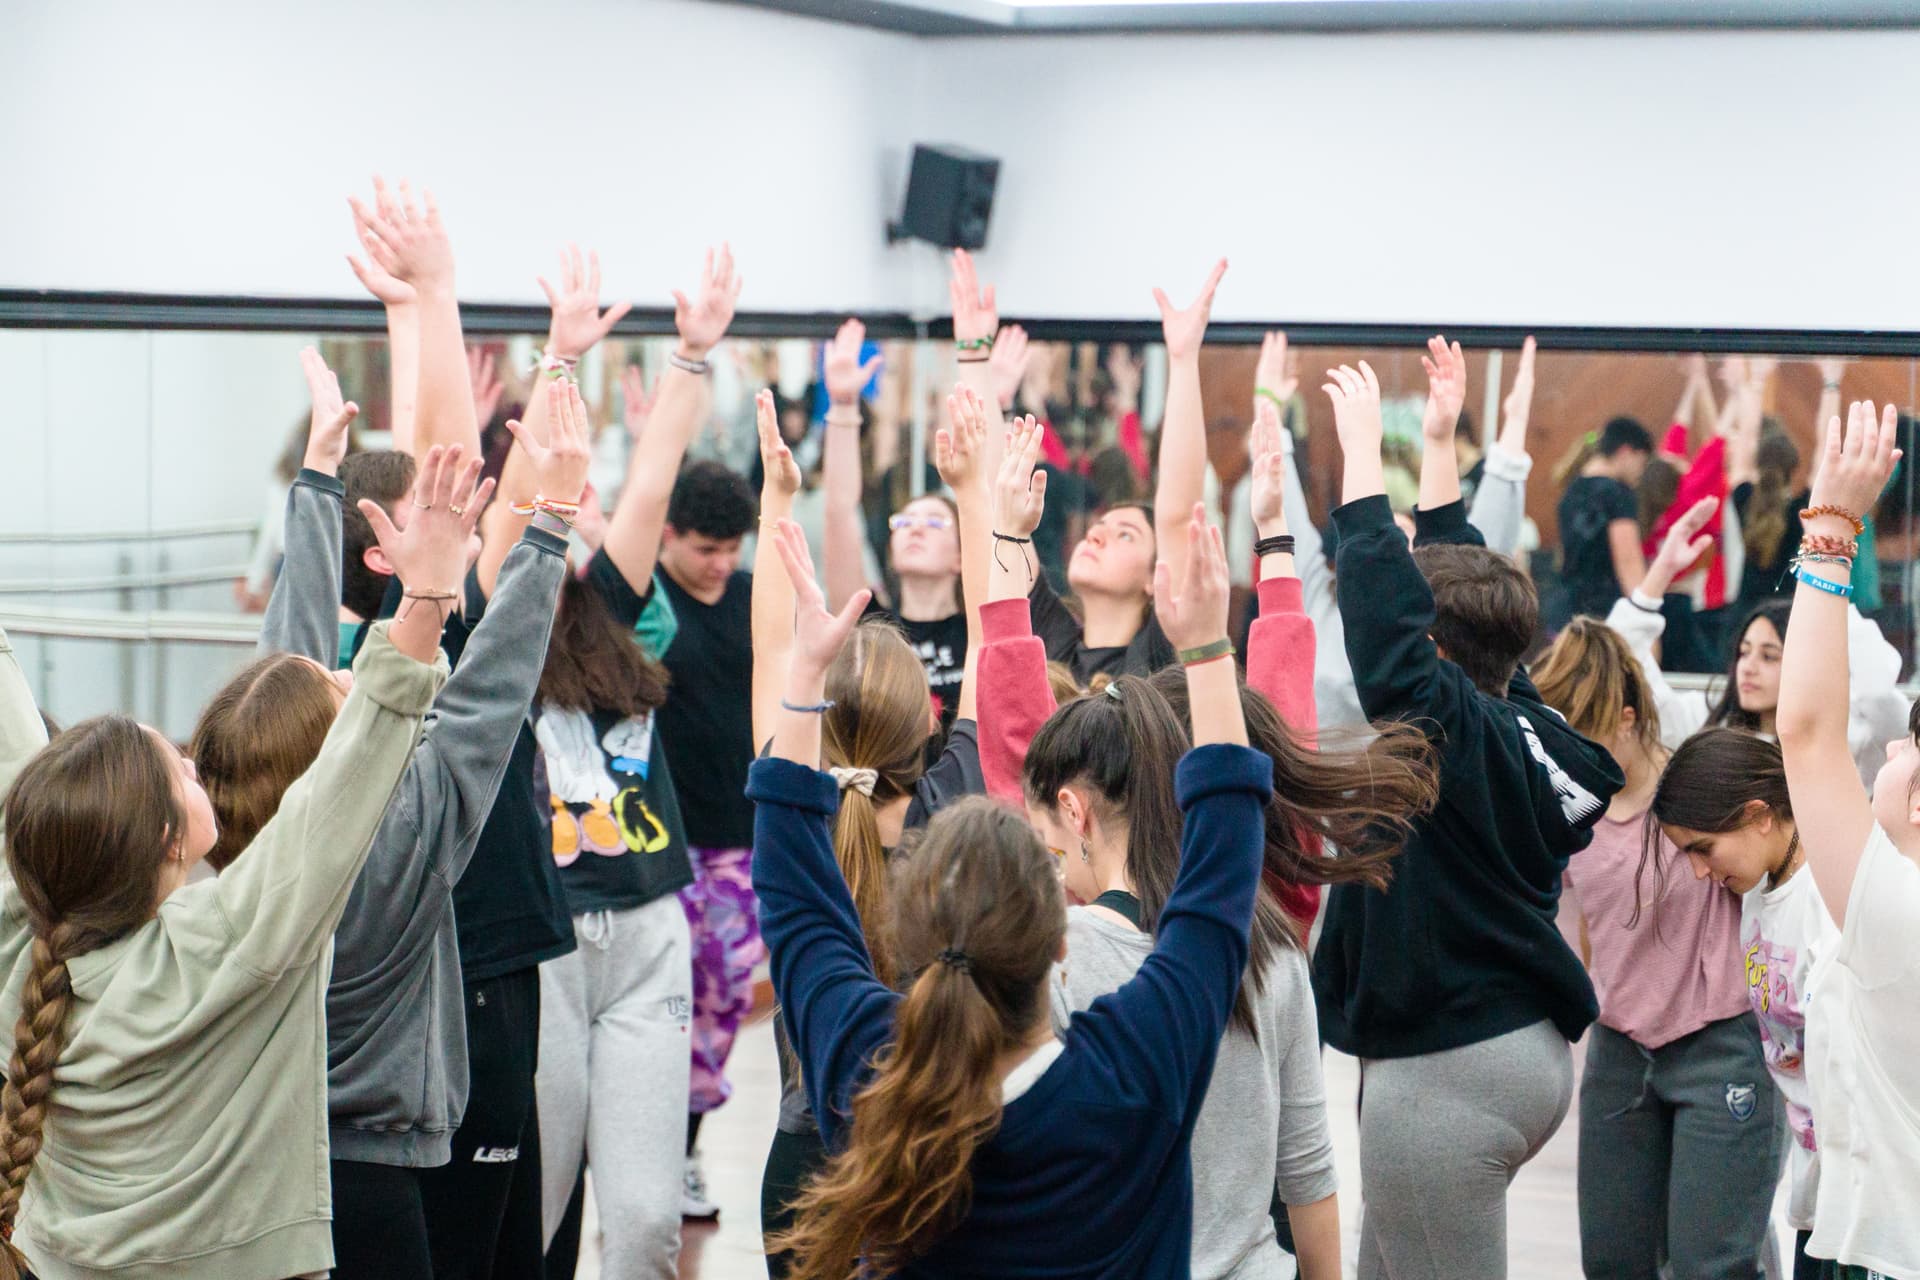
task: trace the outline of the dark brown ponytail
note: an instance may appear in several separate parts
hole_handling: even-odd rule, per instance
[[[1021,817],[986,798],[971,798],[939,812],[892,874],[893,953],[912,980],[896,1011],[894,1040],[877,1055],[871,1080],[853,1099],[846,1146],[810,1181],[795,1205],[794,1227],[768,1243],[769,1251],[791,1251],[794,1280],[845,1280],[856,1275],[889,1275],[925,1252],[964,1217],[971,1202],[973,1156],[1001,1123],[999,1056],[1027,1041],[1047,1017],[1046,980],[1065,937],[1064,898],[1053,860]]]

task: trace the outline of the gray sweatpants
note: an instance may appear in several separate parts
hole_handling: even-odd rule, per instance
[[[1589,1035],[1580,1098],[1578,1192],[1583,1272],[1591,1280],[1657,1280],[1662,1261],[1671,1261],[1671,1275],[1689,1280],[1756,1280],[1776,1186],[1785,1116],[1764,1060],[1758,1025],[1751,1013],[1718,1021],[1655,1051],[1598,1024]]]
[[[1573,1089],[1570,1045],[1551,1022],[1543,1021],[1481,1043],[1427,1055],[1362,1061],[1361,1168],[1364,1205],[1358,1276],[1364,1280],[1500,1280],[1507,1275],[1506,1194],[1515,1175],[1553,1136],[1569,1111]]]
[[[677,897],[671,894],[637,909],[574,916],[578,950],[539,966],[541,1005],[536,1086],[540,1120],[544,1238],[550,1244],[567,1206],[584,1158],[590,1153],[594,1194],[603,1236],[602,1273],[612,1278],[677,1277],[690,1068],[691,950],[689,927]]]

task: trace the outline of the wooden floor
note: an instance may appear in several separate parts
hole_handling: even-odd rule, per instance
[[[770,1025],[763,1020],[742,1030],[729,1071],[736,1087],[732,1101],[706,1119],[700,1135],[710,1192],[723,1211],[718,1225],[688,1227],[684,1237],[681,1275],[689,1280],[761,1280],[765,1275],[758,1224],[759,1184],[777,1110],[778,1076]],[[1571,1116],[1546,1149],[1519,1175],[1509,1199],[1509,1254],[1511,1280],[1580,1280],[1575,1180],[1576,1126]],[[1326,1070],[1333,1134],[1340,1173],[1349,1275],[1359,1223],[1356,1105],[1357,1069],[1352,1059],[1328,1052]],[[579,1280],[600,1280],[592,1217],[587,1222]]]

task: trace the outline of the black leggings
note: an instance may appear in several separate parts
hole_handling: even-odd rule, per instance
[[[796,1134],[776,1129],[763,1176],[761,1207],[763,1243],[793,1225],[794,1217],[792,1206],[807,1181],[827,1163],[828,1155],[822,1139],[817,1133]],[[784,1280],[791,1265],[791,1256],[769,1250],[766,1258],[769,1280]]]
[[[433,1280],[419,1170],[335,1159],[330,1162],[335,1263],[331,1273],[335,1280]]]

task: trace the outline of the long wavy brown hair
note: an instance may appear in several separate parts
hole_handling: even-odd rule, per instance
[[[877,1054],[871,1079],[853,1099],[846,1147],[809,1182],[796,1204],[793,1228],[768,1243],[770,1251],[790,1251],[794,1280],[847,1280],[856,1275],[886,1276],[925,1252],[963,1219],[971,1203],[973,1157],[1002,1121],[998,1056],[1026,1042],[1047,1016],[1046,980],[1064,942],[1066,903],[1053,860],[1021,816],[986,798],[969,798],[936,814],[919,843],[897,860],[892,877],[892,952],[911,981],[895,1012],[895,1039]]]
[[[1573,618],[1529,671],[1543,701],[1561,713],[1574,730],[1606,747],[1617,738],[1627,707],[1634,711],[1633,736],[1657,763],[1664,760],[1657,706],[1640,665],[1621,635],[1601,621],[1585,615]]]
[[[882,620],[859,625],[827,671],[825,696],[830,705],[822,720],[824,761],[828,768],[873,769],[878,775],[870,798],[854,786],[843,787],[832,834],[836,859],[856,905],[878,977],[891,985],[896,975],[889,934],[886,857],[875,810],[910,793],[924,771],[930,724],[930,689],[924,665],[898,630]]]
[[[65,731],[27,763],[6,795],[4,811],[5,857],[32,930],[31,954],[0,1109],[0,1280],[21,1280],[30,1263],[10,1242],[23,1192],[41,1146],[57,1062],[66,1044],[66,1024],[73,1000],[68,961],[129,934],[154,915],[162,869],[186,821],[173,788],[173,767],[156,735],[127,717],[109,716],[85,721]]]
[[[565,577],[536,695],[540,703],[582,712],[606,711],[629,717],[654,710],[664,703],[669,688],[666,668],[647,654],[632,631],[615,618],[597,587],[569,573]]]

